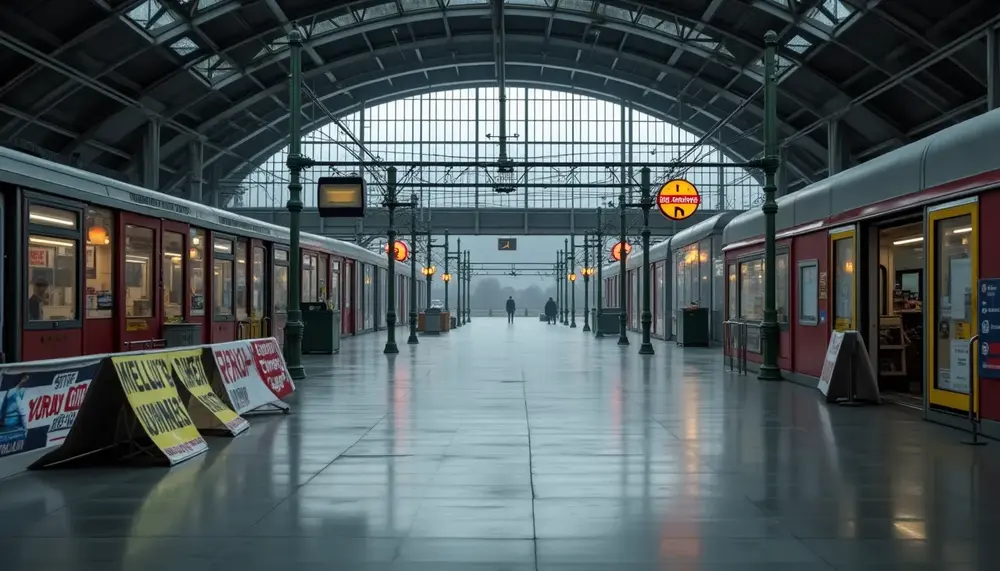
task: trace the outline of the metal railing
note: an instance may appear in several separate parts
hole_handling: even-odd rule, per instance
[[[972,441],[964,441],[965,444],[980,446],[987,445],[985,441],[981,440],[979,436],[981,428],[981,414],[978,414],[976,405],[981,403],[979,396],[979,389],[982,383],[976,383],[976,368],[977,358],[983,358],[978,353],[980,335],[975,335],[970,339],[969,346],[969,365],[970,369],[969,374],[970,385],[969,390],[968,419],[971,425]]]
[[[748,322],[739,320],[728,320],[723,323],[724,363],[728,362],[730,372],[734,371],[742,375],[747,375],[747,340]]]

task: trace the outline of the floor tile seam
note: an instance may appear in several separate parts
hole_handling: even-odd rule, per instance
[[[535,503],[536,499],[534,480],[531,429],[527,393],[526,388],[527,384],[523,366],[521,366],[520,371],[527,437],[528,449],[529,471],[529,485],[531,493],[532,540],[534,565],[535,571],[539,570],[538,545],[538,537],[537,533]]]

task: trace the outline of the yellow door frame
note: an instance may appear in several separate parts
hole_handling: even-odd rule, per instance
[[[828,301],[829,322],[831,331],[858,330],[857,313],[857,272],[858,248],[856,227],[847,228],[836,229],[829,231],[829,270]],[[837,275],[836,242],[847,239],[852,239],[854,267],[851,272],[851,326],[840,330],[836,326],[836,283]]]
[[[927,226],[925,263],[927,268],[926,276],[925,339],[927,369],[925,373],[925,381],[930,404],[960,411],[969,412],[969,395],[936,388],[935,383],[936,365],[936,352],[938,348],[937,325],[935,317],[936,301],[936,268],[938,257],[936,238],[936,224],[942,221],[968,215],[971,220],[971,230],[969,234],[971,265],[971,302],[970,311],[975,312],[978,307],[978,282],[979,276],[978,201],[965,202],[952,206],[944,206],[927,212]],[[978,352],[970,351],[969,357],[973,369],[970,387],[975,399],[973,405],[977,413],[979,408],[978,397]],[[968,315],[971,329],[970,336],[978,331],[976,315]]]

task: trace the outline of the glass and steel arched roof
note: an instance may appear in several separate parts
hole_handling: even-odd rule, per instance
[[[0,128],[0,144],[32,148],[65,157],[90,168],[138,172],[144,132],[150,116],[162,121],[160,148],[162,188],[175,190],[190,173],[190,141],[204,141],[206,165],[222,179],[239,173],[285,136],[287,116],[287,49],[283,39],[294,22],[306,32],[306,82],[321,103],[307,102],[307,115],[349,115],[364,105],[445,89],[495,86],[496,31],[487,0],[378,0],[317,2],[313,0],[103,0],[96,2],[57,1],[0,6]],[[982,0],[710,0],[630,2],[607,0],[505,0],[503,24],[508,82],[521,87],[561,89],[627,103],[699,135],[732,114],[722,139],[743,137],[730,148],[738,156],[759,154],[760,97],[762,38],[768,28],[780,33],[780,135],[787,140],[790,177],[799,183],[824,175],[827,161],[826,122],[836,119],[852,160],[863,160],[984,110],[986,103],[986,55],[984,33],[1000,22],[995,3]]]
[[[712,145],[697,145],[698,136],[636,109],[581,95],[542,89],[514,87],[508,90],[509,156],[516,160],[614,164],[650,162],[663,163],[682,157],[689,161],[734,162],[725,150]],[[363,128],[360,110],[340,119],[342,126],[363,140],[369,152],[384,164],[418,161],[467,163],[496,157],[499,108],[497,87],[452,90],[418,95],[365,108]],[[637,171],[591,167],[530,169],[517,175],[517,193],[500,195],[492,191],[491,173],[485,169],[427,166],[398,173],[400,200],[408,200],[412,192],[423,207],[439,208],[504,207],[593,209],[615,204],[625,180],[632,202]],[[653,167],[650,180],[657,187],[671,177],[683,177],[699,188],[705,208],[712,210],[744,210],[759,204],[762,188],[751,172],[735,165],[731,167],[703,166],[674,171]],[[335,174],[365,172],[368,183],[369,204],[380,204],[386,193],[380,177],[365,164],[372,160],[336,125],[327,122],[303,137],[302,152],[317,161],[354,162],[354,166],[337,169]],[[288,200],[287,147],[283,145],[239,180],[240,195],[234,206],[254,208],[283,208]],[[331,171],[315,167],[304,172],[302,184],[308,189]],[[305,207],[316,207],[316,193],[303,193]]]

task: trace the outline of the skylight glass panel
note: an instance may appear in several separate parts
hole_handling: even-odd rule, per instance
[[[787,48],[792,51],[799,54],[803,54],[812,47],[812,43],[808,40],[797,34],[786,43]]]
[[[332,31],[338,27],[330,20],[323,20],[318,22],[309,30],[308,35],[310,37],[318,36]]]
[[[789,0],[769,0],[773,3],[781,6],[785,8],[789,8],[789,3],[788,5]]]
[[[552,7],[552,0],[504,0],[505,4],[520,5],[538,7]]]
[[[288,44],[286,40],[282,38],[276,40],[271,42],[259,51],[255,57],[255,59],[268,55],[278,53],[288,48]]]
[[[855,13],[856,10],[852,7],[839,0],[825,0],[823,4],[824,9],[838,24],[843,22]]]
[[[450,6],[475,5],[479,5],[488,4],[489,0],[448,0],[446,5]]]
[[[590,0],[560,0],[557,8],[571,11],[588,12],[593,11],[594,2]]]
[[[194,69],[204,78],[213,84],[235,73],[235,69],[228,61],[221,58],[217,55],[212,55],[194,64]]]
[[[805,17],[812,20],[830,27],[834,27],[835,23],[819,6],[811,9],[807,12]]]
[[[207,9],[225,0],[198,0],[198,5],[197,10],[199,11]]]
[[[639,16],[637,23],[641,26],[654,29],[658,27],[664,20],[645,14]]]
[[[394,2],[379,4],[358,10],[355,10],[355,14],[358,21],[362,21],[366,22],[384,18],[398,14],[398,10]]]
[[[603,4],[599,4],[598,9],[598,13],[618,20],[628,22],[630,23],[634,21],[634,13],[628,10],[614,6]]]
[[[188,55],[198,50],[199,46],[189,38],[183,37],[173,43],[169,46],[174,52],[183,57]]]
[[[354,16],[348,14],[337,16],[330,21],[337,27],[340,28],[348,27],[354,25],[357,21]]]
[[[420,11],[439,8],[436,0],[400,0],[400,4],[402,7],[403,11],[409,12]]]
[[[162,9],[159,3],[155,0],[146,0],[127,13],[126,17],[143,28],[147,28],[154,18]]]

